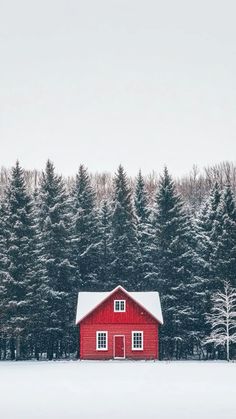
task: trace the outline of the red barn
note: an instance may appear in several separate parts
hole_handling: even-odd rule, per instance
[[[79,327],[80,351],[80,358],[83,359],[138,359],[158,359],[158,349],[159,327],[163,322],[160,301],[158,292],[128,292],[123,287],[119,286],[110,292],[80,292],[78,296],[78,305],[77,310],[76,323]]]

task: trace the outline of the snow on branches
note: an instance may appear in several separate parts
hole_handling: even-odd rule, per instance
[[[206,316],[207,320],[211,327],[211,332],[209,337],[205,339],[205,344],[209,343],[213,343],[215,347],[220,346],[225,347],[226,351],[226,357],[229,362],[230,358],[230,344],[236,343],[236,289],[231,287],[229,282],[225,281],[223,291],[216,292],[212,297],[212,312]]]

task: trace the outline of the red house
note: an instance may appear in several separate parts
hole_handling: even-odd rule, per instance
[[[119,286],[110,292],[80,292],[78,296],[78,301],[76,323],[79,327],[80,351],[80,359],[137,359],[158,359],[158,349],[159,327],[163,322],[160,301],[158,292],[128,292],[123,287]]]

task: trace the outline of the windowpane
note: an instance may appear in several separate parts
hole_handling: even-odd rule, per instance
[[[125,300],[114,300],[114,311],[117,312],[125,312]]]
[[[115,307],[116,311],[119,311],[119,301],[115,301]]]
[[[143,349],[143,332],[132,332],[132,348],[133,350],[138,349]]]
[[[107,348],[107,332],[97,332],[97,349],[100,350],[104,349],[105,351]]]

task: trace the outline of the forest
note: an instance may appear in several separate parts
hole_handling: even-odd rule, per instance
[[[109,291],[119,284],[131,291],[159,291],[161,300],[164,320],[160,338],[160,354],[162,359],[219,359],[227,357],[236,358],[235,301],[236,275],[236,165],[226,162],[199,171],[195,165],[191,173],[181,178],[173,178],[166,167],[158,175],[155,171],[144,177],[140,170],[136,177],[129,177],[121,164],[114,175],[107,173],[90,174],[84,165],[80,165],[76,176],[68,178],[58,174],[52,162],[48,160],[44,172],[24,170],[18,161],[12,169],[2,169],[0,173],[0,360],[77,358],[78,354],[78,332],[75,326],[75,316],[78,291]],[[214,339],[212,316],[217,309],[217,303],[227,290],[233,298],[232,309],[231,340]]]

